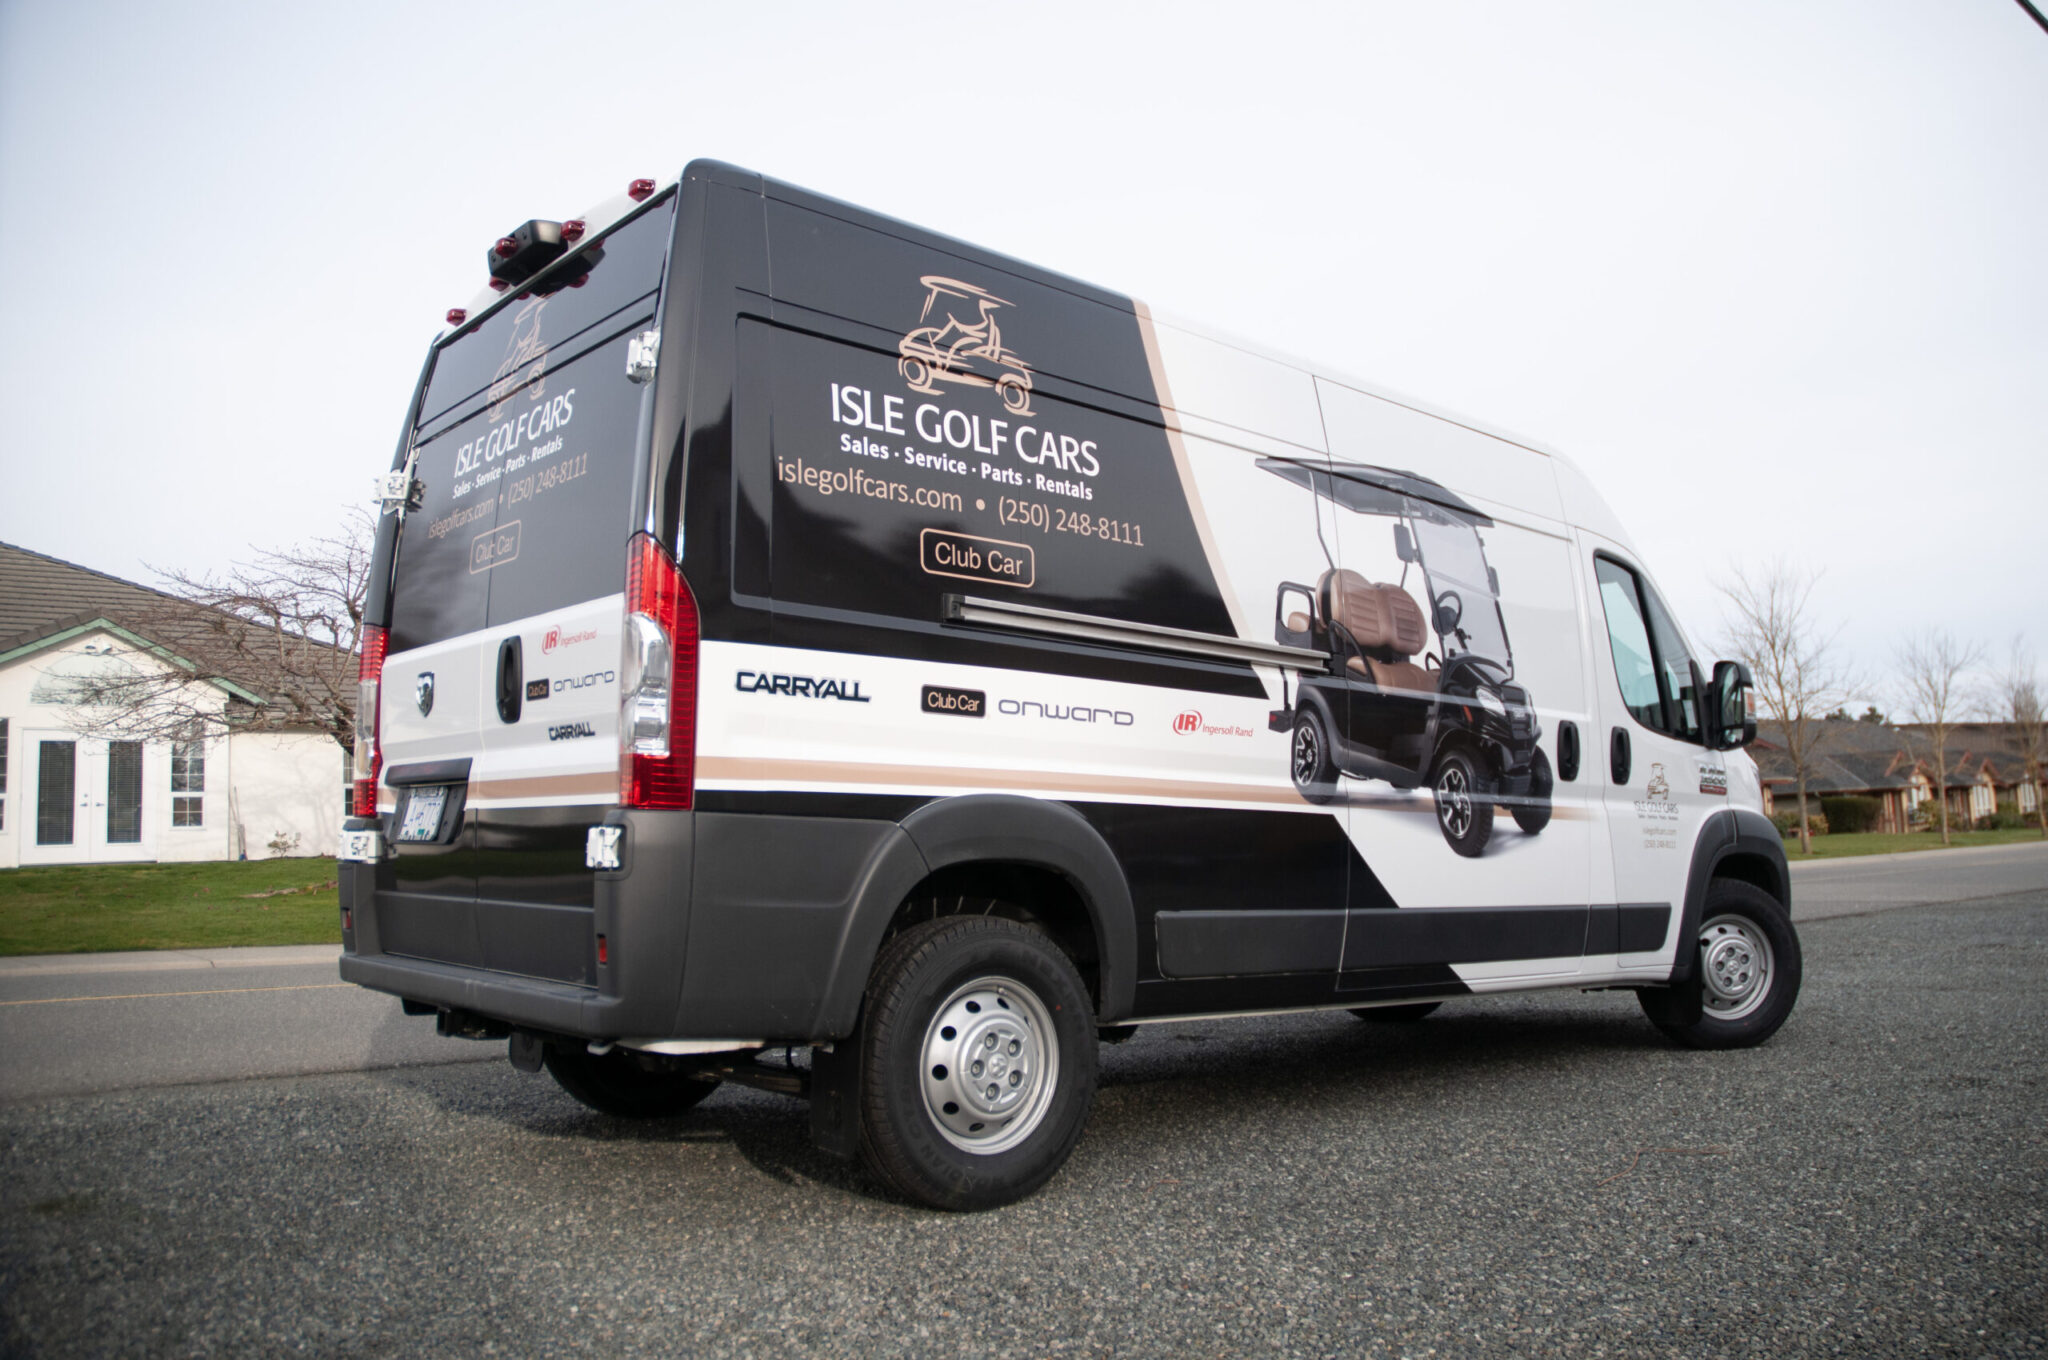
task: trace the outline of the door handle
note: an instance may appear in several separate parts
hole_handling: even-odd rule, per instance
[[[1579,733],[1575,724],[1568,719],[1559,722],[1558,741],[1558,758],[1557,777],[1562,782],[1570,782],[1576,779],[1579,770],[1581,758]]]
[[[521,639],[515,635],[502,640],[498,655],[496,695],[497,710],[502,722],[509,724],[517,722],[521,714],[523,694],[523,663]]]
[[[1610,754],[1610,770],[1613,784],[1624,785],[1628,782],[1632,767],[1630,738],[1627,730],[1616,726],[1612,731]]]

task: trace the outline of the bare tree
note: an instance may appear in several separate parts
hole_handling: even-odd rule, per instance
[[[1808,821],[1808,784],[1826,731],[1824,715],[1850,697],[1833,647],[1836,630],[1827,628],[1812,615],[1811,596],[1820,574],[1800,571],[1777,559],[1752,575],[1737,567],[1732,582],[1716,583],[1733,615],[1726,622],[1725,648],[1749,667],[1761,705],[1779,724],[1796,782],[1799,840],[1802,853],[1812,853]]]
[[[1897,651],[1897,666],[1905,685],[1909,708],[1915,721],[1927,729],[1933,764],[1943,844],[1950,845],[1950,827],[1946,796],[1948,783],[1947,741],[1950,729],[1959,719],[1968,701],[1965,675],[1983,661],[1982,645],[1961,643],[1945,630],[1930,630],[1907,639]]]
[[[346,751],[352,751],[357,690],[357,653],[375,524],[369,513],[353,508],[338,531],[288,548],[258,550],[253,562],[235,565],[223,575],[159,571],[169,587],[157,606],[124,616],[120,621],[141,635],[160,664],[109,665],[102,673],[73,682],[73,700],[82,706],[82,727],[130,739],[190,740],[253,727],[311,727],[326,732]]]
[[[2043,790],[2043,763],[2048,754],[2048,712],[2044,712],[2043,690],[2033,655],[2025,650],[2023,638],[2016,636],[2012,643],[2008,665],[1998,684],[2001,705],[2014,729],[2019,753],[2024,763],[2024,778],[2034,791],[2036,816],[2044,838],[2048,837],[2048,790]]]

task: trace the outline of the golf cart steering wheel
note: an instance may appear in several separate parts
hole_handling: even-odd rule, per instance
[[[1434,603],[1436,630],[1440,636],[1449,636],[1456,630],[1462,616],[1462,601],[1455,592],[1447,590],[1436,596]]]

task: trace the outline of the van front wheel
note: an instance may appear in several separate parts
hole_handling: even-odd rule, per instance
[[[1091,1104],[1097,1075],[1095,1022],[1086,988],[1066,955],[1044,933],[1003,917],[981,916],[933,920],[902,934],[885,950],[872,975],[859,1039],[862,1076],[859,1141],[863,1161],[875,1175],[906,1197],[936,1208],[973,1211],[1013,1202],[1034,1192],[1061,1167],[1078,1141]]]
[[[1741,1048],[1762,1043],[1780,1028],[1793,1008],[1802,981],[1803,963],[1799,941],[1785,908],[1769,893],[1745,881],[1720,878],[1710,884],[1695,945],[1702,1002],[1698,1020],[1679,1024],[1661,1016],[1647,993],[1638,993],[1646,1012],[1664,1035],[1686,1046],[1704,1049]]]

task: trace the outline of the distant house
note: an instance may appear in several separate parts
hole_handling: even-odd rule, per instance
[[[1880,803],[1876,831],[1905,831],[1931,813],[1936,792],[1931,731],[1923,725],[1900,725],[1834,718],[1816,724],[1807,787],[1810,811],[1817,812],[1820,796],[1863,796]],[[2008,805],[2030,815],[2038,804],[2039,790],[2029,781],[2009,723],[1953,724],[1946,741],[1947,795],[1951,823],[1968,823]],[[1796,802],[1797,783],[1782,724],[1768,720],[1760,723],[1757,741],[1752,747],[1764,785],[1767,811],[1782,810]]]
[[[194,669],[180,652],[198,641],[189,625],[180,628],[177,600],[149,588],[11,545],[0,544],[0,868],[55,863],[224,859],[335,853],[344,806],[345,754],[329,733],[278,719],[266,676],[253,673],[192,681],[180,687],[181,701],[226,718],[227,732],[195,733],[192,740],[126,740],[105,731],[90,700],[108,684],[154,674],[182,675]],[[212,616],[210,628],[251,627],[224,616]],[[336,652],[336,668],[353,666],[352,658]]]

